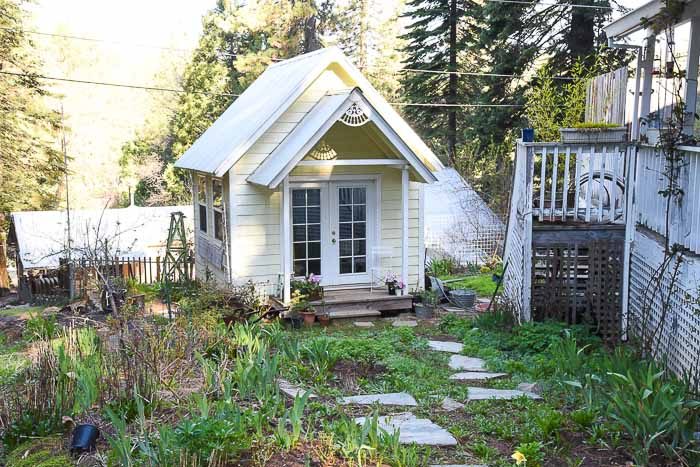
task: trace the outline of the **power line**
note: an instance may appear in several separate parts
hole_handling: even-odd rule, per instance
[[[118,83],[104,82],[85,80],[74,79],[70,78],[45,76],[37,74],[30,74],[4,71],[0,71],[0,74],[21,77],[27,77],[39,79],[68,82],[82,84],[86,84],[106,86],[155,91],[178,93],[189,93],[217,96],[234,97],[238,97],[238,94],[224,93],[214,93],[203,91],[189,91],[178,89],[150,86],[137,85]]]
[[[197,94],[217,96],[234,97],[240,96],[239,94],[221,93],[212,93],[204,91],[187,91],[180,89],[158,87],[105,82],[46,76],[43,75],[1,71],[0,74],[22,77],[30,77],[40,79],[92,85],[96,85],[155,91],[178,93],[185,93],[189,92]],[[522,105],[514,104],[460,104],[438,103],[416,103],[394,102],[390,105],[401,106],[438,107],[513,107],[522,107]]]
[[[514,0],[484,0],[489,2],[509,4],[516,4],[536,6],[538,5],[549,6],[561,6],[577,8],[600,9],[613,10],[613,7],[609,6],[588,5],[576,4],[563,3],[541,2],[536,1]]]
[[[411,68],[400,68],[395,71],[401,72],[405,71],[418,73],[439,74],[450,74],[468,76],[476,76],[499,77],[517,78],[524,79],[525,75],[508,74],[477,72],[450,71],[434,70],[427,70]],[[571,77],[561,76],[549,76],[545,77],[557,80],[575,80]],[[366,67],[369,68],[384,69],[388,70],[390,67],[370,66]]]

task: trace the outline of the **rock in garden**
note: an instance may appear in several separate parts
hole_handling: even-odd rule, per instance
[[[486,372],[473,371],[469,372],[462,372],[454,374],[449,377],[450,380],[465,381],[485,381],[502,377],[507,376],[507,373],[492,373]]]
[[[479,400],[510,400],[525,396],[531,399],[542,399],[539,395],[529,392],[518,390],[513,390],[495,389],[476,387],[468,387],[468,401]]]
[[[429,348],[436,351],[440,351],[460,354],[463,349],[463,344],[456,342],[441,341],[429,340],[428,342]]]
[[[415,443],[421,445],[444,446],[452,446],[457,444],[457,440],[446,430],[427,419],[420,419],[409,412],[395,415],[378,417],[378,423],[379,427],[389,432],[394,432],[400,429],[399,440],[402,444]],[[354,420],[359,424],[365,424],[366,417],[361,417]]]
[[[282,379],[278,379],[278,383],[280,390],[285,394],[293,398],[298,396],[302,396],[308,391],[303,389],[298,386],[293,384],[286,380]],[[318,397],[314,393],[309,394],[309,399]]]
[[[477,371],[486,371],[485,361],[479,358],[468,357],[460,355],[452,355],[449,362],[449,367],[454,370]]]
[[[43,311],[44,314],[53,314],[57,313],[61,311],[61,308],[60,308],[56,306],[48,306],[50,307],[46,307]]]
[[[409,394],[402,392],[398,393],[389,393],[381,394],[363,395],[343,397],[340,401],[341,405],[371,405],[375,403],[382,405],[413,406],[418,406],[417,401]]]
[[[541,394],[542,390],[542,389],[539,383],[528,383],[524,382],[517,385],[516,389],[526,392],[528,392],[536,394]]]
[[[444,410],[449,412],[454,411],[461,409],[465,407],[465,405],[449,397],[445,397],[442,401],[441,406]]]
[[[397,320],[392,322],[392,326],[395,327],[415,327],[419,324],[415,321],[411,320]]]
[[[373,323],[369,321],[357,321],[353,323],[354,326],[362,328],[370,328],[374,327],[374,323]]]

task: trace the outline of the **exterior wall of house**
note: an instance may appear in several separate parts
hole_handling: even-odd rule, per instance
[[[283,270],[280,241],[281,235],[281,188],[275,191],[248,183],[246,179],[257,167],[295,127],[321,98],[328,92],[350,88],[355,85],[339,75],[332,68],[322,74],[233,167],[229,173],[231,197],[232,237],[231,241],[233,281],[251,280],[257,283],[277,283]],[[396,254],[393,260],[397,273],[401,272],[401,174],[399,170],[380,167],[335,167],[333,174],[382,174],[381,239],[382,244],[387,242],[395,247]],[[409,289],[418,286],[421,236],[419,209],[420,184],[412,182],[409,193]],[[296,168],[291,175],[326,175],[331,168],[307,168]]]
[[[630,253],[630,276],[628,313],[630,337],[639,335],[641,323],[646,322],[648,330],[658,329],[658,357],[662,359],[667,358],[671,369],[679,375],[689,372],[698,373],[697,358],[700,353],[700,256],[692,253],[686,253],[678,271],[675,281],[672,281],[674,261],[664,276],[663,284],[657,289],[657,272],[664,258],[664,249],[662,237],[639,224],[635,231]]]

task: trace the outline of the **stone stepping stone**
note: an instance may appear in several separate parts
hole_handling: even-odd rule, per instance
[[[400,443],[405,444],[415,443],[419,445],[446,446],[453,446],[457,444],[457,441],[448,431],[427,419],[420,419],[411,413],[408,412],[394,415],[378,417],[378,423],[379,427],[391,433],[400,430],[399,439]],[[361,425],[365,423],[366,417],[355,418],[355,422]]]
[[[483,464],[433,464],[428,467],[488,467],[487,465]]]
[[[296,385],[284,379],[278,379],[278,384],[280,391],[292,398],[299,397],[303,396],[307,391]],[[311,393],[309,395],[309,399],[316,398],[318,397],[315,394]]]
[[[353,325],[357,327],[364,328],[372,328],[374,327],[374,323],[367,321],[356,321],[358,322],[353,322]]]
[[[340,405],[371,405],[377,403],[381,405],[412,406],[418,406],[417,402],[410,394],[403,392],[398,393],[388,393],[382,394],[362,395],[343,397],[340,401]]]
[[[472,371],[468,372],[462,372],[454,374],[449,377],[450,380],[465,381],[485,381],[502,377],[507,376],[507,373],[497,373],[481,372]]]
[[[396,320],[392,322],[392,326],[395,327],[415,327],[418,325],[417,321],[409,320]]]
[[[456,342],[441,341],[429,340],[428,343],[430,349],[437,351],[447,352],[454,353],[458,354],[462,352],[463,348],[463,344]]]
[[[484,359],[462,356],[464,355],[452,355],[449,362],[449,367],[454,370],[461,370],[468,371],[481,372],[486,371],[485,363]]]
[[[476,387],[468,387],[468,401],[479,400],[510,400],[525,396],[529,398],[538,400],[542,398],[539,395],[529,392],[518,390],[513,390],[495,389]]]
[[[446,411],[450,412],[454,411],[459,410],[465,407],[465,405],[449,397],[445,397],[442,401],[441,403],[441,407]]]

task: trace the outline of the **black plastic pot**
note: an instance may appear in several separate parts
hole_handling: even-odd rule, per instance
[[[294,316],[296,317],[291,317],[289,318],[292,329],[300,329],[302,325],[304,319],[300,316]]]
[[[94,424],[80,424],[73,430],[73,438],[71,444],[71,451],[76,452],[86,452],[91,451],[95,448],[95,443],[99,436],[99,429]]]
[[[522,142],[534,142],[535,132],[533,128],[524,128],[521,131]]]
[[[387,283],[388,293],[388,294],[393,296],[396,295],[396,285],[393,283]]]

